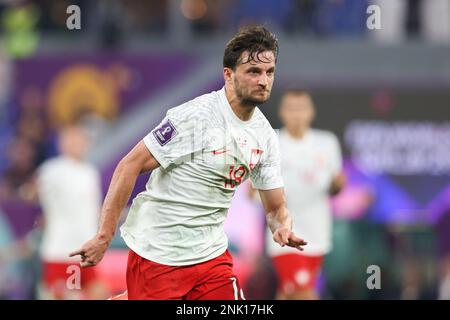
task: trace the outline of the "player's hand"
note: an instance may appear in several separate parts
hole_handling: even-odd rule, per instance
[[[81,257],[80,267],[88,267],[97,265],[102,259],[105,253],[108,248],[110,241],[108,241],[98,235],[95,236],[95,237],[84,244],[79,250],[73,252],[68,256],[73,257],[78,255],[82,256]]]
[[[273,234],[273,240],[279,244],[283,247],[287,245],[288,246],[296,248],[301,251],[305,250],[301,247],[307,244],[307,242],[302,239],[297,237],[292,231],[287,228],[283,227],[276,230]]]

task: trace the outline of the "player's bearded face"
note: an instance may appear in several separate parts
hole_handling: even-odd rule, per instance
[[[265,51],[254,55],[253,57],[249,57],[248,52],[243,53],[234,73],[233,84],[236,95],[243,105],[249,105],[253,106],[265,103],[270,97],[274,79],[275,63],[275,58],[273,52],[269,51]]]

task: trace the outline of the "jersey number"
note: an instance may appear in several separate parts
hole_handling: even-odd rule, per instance
[[[246,171],[245,167],[243,165],[239,166],[236,170],[234,165],[231,165],[229,171],[229,179],[225,180],[225,189],[228,185],[232,188],[234,188],[239,185],[240,185],[245,175]]]

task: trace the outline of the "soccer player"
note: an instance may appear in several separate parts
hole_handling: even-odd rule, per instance
[[[338,140],[334,134],[330,132],[310,128],[315,115],[315,110],[313,102],[309,93],[301,90],[290,90],[283,95],[279,111],[280,118],[284,126],[280,131],[279,138],[281,154],[281,161],[282,175],[285,183],[286,197],[288,208],[294,219],[294,232],[302,235],[309,241],[303,252],[274,246],[268,241],[267,246],[268,252],[272,259],[279,281],[277,299],[318,299],[319,295],[316,289],[316,282],[321,269],[323,258],[331,249],[332,215],[329,201],[329,197],[338,193],[343,187],[345,183],[345,177],[342,168],[341,152]]]
[[[286,208],[280,167],[278,141],[274,131],[257,106],[269,100],[274,78],[276,61],[278,52],[278,42],[274,35],[263,27],[243,28],[226,46],[223,59],[223,73],[225,84],[222,89],[201,96],[169,110],[162,122],[138,143],[120,162],[115,171],[103,206],[100,227],[96,236],[70,255],[81,255],[81,266],[95,266],[102,258],[110,243],[116,229],[120,213],[128,201],[137,177],[141,173],[153,170],[145,190],[134,199],[126,221],[121,228],[121,235],[130,249],[126,274],[128,299],[218,299],[231,300],[244,299],[238,280],[233,272],[232,258],[227,248],[227,239],[223,226],[232,197],[237,187],[249,177],[260,194],[267,213],[267,220],[275,241],[280,245],[301,249],[306,243],[291,231],[292,220]]]
[[[84,158],[87,151],[89,142],[85,133],[80,127],[72,126],[62,130],[59,135],[59,147],[60,155],[44,162],[38,170],[36,180],[36,186],[43,213],[44,222],[43,237],[40,249],[40,253],[43,264],[43,280],[41,294],[41,298],[48,299],[102,299],[107,297],[109,293],[98,277],[95,269],[80,269],[77,260],[66,255],[73,247],[82,245],[87,237],[93,237],[96,233],[101,206],[101,186],[99,173],[95,167],[85,162]],[[67,286],[70,275],[77,273],[75,267],[79,270],[81,288],[72,288]],[[78,280],[74,279],[73,284],[76,284]]]

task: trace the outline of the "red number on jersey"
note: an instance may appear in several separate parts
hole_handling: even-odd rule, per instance
[[[241,184],[243,178],[244,178],[246,171],[245,167],[243,165],[239,166],[235,171],[235,165],[231,165],[233,166],[230,166],[229,175],[229,179],[225,180],[225,187],[230,186],[231,188],[235,188],[237,186]]]

